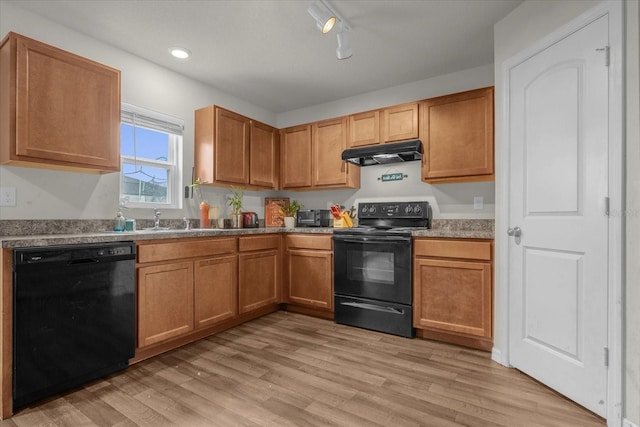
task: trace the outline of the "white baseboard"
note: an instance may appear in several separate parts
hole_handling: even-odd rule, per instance
[[[491,355],[491,359],[496,362],[504,366],[509,366],[503,359],[501,351],[499,348],[493,347],[492,350]]]
[[[636,424],[627,419],[624,419],[623,422],[623,427],[640,427]]]

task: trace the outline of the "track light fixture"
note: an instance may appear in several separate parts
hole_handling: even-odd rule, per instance
[[[347,31],[341,23],[340,26],[340,30],[337,35],[338,46],[336,50],[337,59],[341,60],[350,58],[353,54],[352,49],[348,41],[347,35]]]
[[[323,34],[327,33],[332,29],[336,22],[336,16],[329,11],[324,5],[324,4],[320,2],[316,2],[308,8],[308,13],[315,19],[317,26]]]
[[[346,59],[351,57],[353,53],[346,34],[350,29],[350,27],[346,21],[330,6],[326,0],[319,0],[314,3],[308,8],[308,12],[315,20],[317,26],[323,34],[328,33],[338,22],[339,26],[337,37],[338,46],[336,52],[337,58],[341,60]]]

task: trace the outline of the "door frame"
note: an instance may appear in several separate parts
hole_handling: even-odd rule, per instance
[[[509,356],[509,242],[506,231],[509,226],[509,205],[510,147],[508,142],[509,128],[509,97],[510,87],[509,70],[604,15],[609,15],[609,38],[610,54],[609,77],[609,234],[608,278],[609,282],[608,297],[608,337],[609,359],[607,394],[607,425],[612,426],[621,426],[623,413],[623,379],[624,369],[623,358],[624,258],[624,180],[625,174],[624,151],[624,85],[623,2],[605,1],[584,13],[502,63],[503,89],[502,96],[503,110],[495,113],[502,115],[502,141],[497,162],[496,186],[498,201],[496,214],[495,241],[496,249],[495,306],[494,321],[502,327],[497,342],[500,347],[493,347],[492,360],[510,367]]]

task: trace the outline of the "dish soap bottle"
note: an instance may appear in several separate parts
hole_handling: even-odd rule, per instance
[[[114,231],[117,232],[123,232],[125,229],[125,219],[121,211],[118,211],[115,219],[114,226]]]

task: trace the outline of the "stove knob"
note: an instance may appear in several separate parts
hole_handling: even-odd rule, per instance
[[[405,213],[409,214],[413,212],[413,208],[409,205],[408,204],[405,208]]]
[[[373,204],[369,209],[370,213],[372,213],[372,214],[376,212],[376,208]]]
[[[414,209],[414,211],[416,214],[420,214],[422,210],[420,206],[421,205],[416,205]]]
[[[364,205],[361,210],[361,212],[366,214],[368,211],[368,207],[365,205]]]

